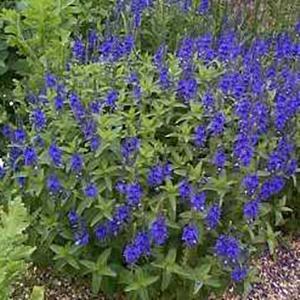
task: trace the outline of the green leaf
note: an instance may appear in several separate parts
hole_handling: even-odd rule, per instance
[[[168,288],[171,281],[172,275],[172,274],[166,271],[165,270],[162,274],[161,289],[163,291],[164,291]]]
[[[111,253],[111,248],[107,248],[109,249],[106,249],[102,252],[97,261],[97,266],[102,266],[106,264],[109,257]]]
[[[88,269],[88,272],[92,272],[90,273],[94,272],[97,268],[96,269],[96,264],[94,262],[87,260],[80,260],[80,263]]]
[[[102,278],[102,276],[100,276],[96,273],[93,273],[92,276],[92,290],[93,294],[98,294],[98,293],[100,290]]]
[[[147,287],[150,285],[151,285],[156,282],[159,278],[159,276],[150,276],[143,278],[144,279],[140,282],[142,283],[142,287],[146,288]]]
[[[34,286],[33,289],[31,296],[30,295],[30,300],[44,300],[44,298],[45,288],[42,286]]]
[[[58,245],[53,244],[49,246],[51,247],[50,248],[55,254],[60,255],[64,252],[64,248],[63,247]]]
[[[211,277],[207,278],[204,282],[204,284],[215,288],[218,288],[222,286],[222,282],[218,279],[216,278]]]

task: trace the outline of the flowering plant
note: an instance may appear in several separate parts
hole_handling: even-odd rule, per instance
[[[161,299],[185,295],[190,297],[207,296],[211,291],[221,289],[231,281],[238,283],[244,281],[246,290],[256,274],[248,264],[251,255],[261,243],[267,241],[272,252],[279,232],[274,232],[271,225],[279,225],[284,221],[282,216],[291,210],[286,205],[287,194],[283,192],[291,187],[297,171],[297,142],[300,103],[299,78],[296,72],[296,64],[299,57],[299,25],[292,33],[285,32],[273,37],[255,39],[250,43],[245,42],[229,28],[224,28],[219,37],[211,33],[184,36],[173,52],[163,43],[152,56],[138,47],[135,33],[104,36],[94,30],[90,30],[86,39],[76,38],[71,45],[71,55],[62,71],[56,73],[46,67],[42,85],[35,90],[21,89],[26,99],[26,114],[19,126],[14,128],[7,124],[2,126],[2,133],[9,143],[5,165],[1,168],[2,188],[13,186],[13,192],[21,195],[32,211],[38,213],[39,218],[34,229],[38,235],[41,249],[51,249],[59,268],[91,275],[93,291],[103,290],[110,294],[118,289],[117,284],[132,297]],[[131,11],[135,30],[140,26],[142,13],[151,3],[147,1],[132,1]],[[198,14],[205,14],[209,8],[202,0]]]

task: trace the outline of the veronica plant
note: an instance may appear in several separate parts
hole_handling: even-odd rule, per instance
[[[133,33],[103,37],[100,32],[87,39],[75,38],[70,45],[70,54],[66,68],[61,72],[46,68],[42,77],[43,84],[37,90],[23,90],[26,112],[23,123],[18,126],[2,125],[2,133],[9,145],[1,173],[3,190],[8,186],[25,199],[32,211],[39,210],[40,220],[35,229],[44,248],[51,249],[58,267],[67,271],[91,275],[94,293],[101,289],[110,294],[121,288],[129,294],[130,299],[166,299],[182,297],[182,293],[191,297],[207,297],[211,291],[221,290],[231,281],[238,285],[242,281],[248,290],[254,274],[248,263],[250,256],[263,241],[273,250],[278,232],[274,232],[271,225],[279,225],[290,210],[282,200],[297,172],[298,154],[297,142],[300,102],[296,65],[299,58],[299,34],[295,31],[281,33],[270,38],[258,37],[251,43],[246,43],[230,28],[225,28],[218,37],[209,32],[196,36],[184,36],[174,52],[161,45],[153,57],[141,50]],[[134,1],[130,7],[135,27],[140,26],[140,18],[153,3]],[[205,2],[199,9],[205,14]]]

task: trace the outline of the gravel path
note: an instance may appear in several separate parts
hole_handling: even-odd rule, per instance
[[[45,286],[45,300],[105,300],[106,298],[102,296],[93,296],[88,286],[83,284],[82,281],[70,280],[59,277],[57,277],[51,269],[46,269],[42,270],[35,267],[30,267],[26,275],[24,282],[19,282],[15,287],[12,299],[15,300],[26,300],[30,299],[30,296],[33,286]]]
[[[260,282],[255,284],[251,292],[245,300],[300,300],[300,238],[291,242],[291,247],[278,247],[275,253],[275,261],[270,255],[266,254],[254,262],[259,271]],[[105,300],[105,296],[93,296],[88,286],[84,284],[80,281],[64,279],[58,277],[53,274],[50,269],[45,270],[41,270],[35,267],[29,269],[24,282],[19,283],[15,286],[15,290],[13,294],[13,300],[28,300],[33,286],[38,285],[45,286],[46,294],[46,300]],[[233,287],[219,300],[242,300],[240,296],[235,295]],[[114,297],[115,300],[125,299],[123,297]]]

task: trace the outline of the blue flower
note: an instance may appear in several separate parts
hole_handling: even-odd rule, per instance
[[[155,245],[163,245],[166,241],[168,237],[168,231],[165,218],[163,216],[159,216],[151,225],[150,231],[151,237]]]
[[[223,148],[218,148],[215,153],[214,156],[213,160],[213,164],[219,169],[223,169],[225,165],[226,161],[226,155]]]
[[[256,126],[256,131],[260,134],[266,133],[268,129],[269,121],[269,113],[268,106],[265,104],[260,102],[256,102],[254,105],[252,112],[253,118],[255,122]]]
[[[275,172],[281,171],[284,168],[285,162],[280,154],[276,151],[274,151],[269,155],[267,165],[267,170],[272,173]]]
[[[90,148],[92,152],[93,150],[93,152],[97,151],[101,144],[101,140],[99,136],[97,135],[95,135],[90,139],[89,144],[90,142]]]
[[[73,57],[80,62],[83,62],[85,58],[85,46],[83,42],[78,38],[73,42],[72,51]]]
[[[135,264],[139,259],[140,257],[139,249],[133,244],[127,244],[123,252],[123,256],[125,260],[125,263],[129,265]]]
[[[2,129],[2,133],[4,137],[10,139],[12,137],[13,133],[13,131],[10,125],[4,124],[6,125],[3,125]]]
[[[69,96],[69,100],[70,106],[74,115],[75,119],[79,122],[84,119],[84,118],[86,115],[86,111],[84,106],[81,102],[78,96],[75,92],[71,92]]]
[[[171,178],[173,169],[172,166],[173,165],[169,162],[167,162],[163,167],[163,171],[165,179],[166,178]]]
[[[152,0],[132,0],[131,3],[130,9],[133,16],[134,24],[133,24],[135,29],[141,25],[141,17],[144,10],[152,4]]]
[[[218,50],[219,58],[224,61],[231,60],[235,59],[239,54],[240,52],[240,48],[236,40],[236,39],[235,35],[233,31],[228,31],[230,32],[224,32],[221,36],[219,40]]]
[[[161,45],[160,45],[158,49],[156,51],[153,58],[153,62],[155,67],[157,68],[161,68],[162,64],[163,66],[164,59],[166,48],[167,47],[163,44]]]
[[[214,108],[215,101],[213,96],[210,92],[206,92],[203,97],[202,99],[202,103],[204,107],[207,112],[212,112]]]
[[[24,143],[26,139],[26,132],[21,128],[19,128],[14,131],[14,139],[15,143],[20,145],[24,144]]]
[[[183,243],[184,241],[185,246],[190,248],[194,247],[198,244],[199,240],[199,231],[197,226],[193,224],[188,224],[183,228],[182,239]]]
[[[115,210],[113,215],[113,219],[120,227],[124,224],[128,222],[131,216],[131,209],[129,206],[125,205],[119,205]]]
[[[227,72],[222,76],[220,77],[218,85],[219,85],[219,87],[224,94],[227,95],[229,94],[232,88],[234,80],[232,74]]]
[[[135,154],[137,151],[140,145],[140,142],[138,138],[136,137],[129,137],[125,139],[124,139],[121,145],[121,153],[124,158],[127,159],[131,156]]]
[[[236,266],[233,270],[231,274],[231,279],[236,282],[240,282],[244,280],[246,277],[248,273],[248,269],[246,267]]]
[[[70,167],[72,171],[76,173],[80,173],[82,171],[84,162],[82,156],[79,154],[76,153],[72,155],[70,161]]]
[[[57,79],[56,78],[53,74],[49,73],[46,73],[44,77],[45,82],[45,86],[48,88],[55,88],[57,83]]]
[[[115,186],[116,190],[121,194],[126,194],[127,187],[126,183],[122,181],[118,181]]]
[[[141,185],[138,183],[133,183],[128,185],[127,184],[126,193],[126,200],[128,205],[134,207],[139,206],[143,195],[143,191]]]
[[[117,44],[119,43],[118,39],[115,37],[111,36],[107,38],[103,41],[99,48],[100,57],[105,61],[113,61],[114,59],[118,59],[118,57],[113,57],[113,52],[115,52],[115,55],[119,56],[119,55],[116,51]]]
[[[266,200],[272,196],[277,194],[283,189],[285,185],[285,181],[283,177],[279,176],[275,176],[268,179],[262,184],[261,189],[259,195],[262,200]]]
[[[85,221],[81,218],[79,217],[75,211],[71,211],[68,213],[68,217],[71,228],[73,232],[74,237],[75,245],[79,245],[84,246],[88,244],[89,240],[89,235]]]
[[[103,241],[107,238],[109,233],[108,228],[106,222],[105,224],[101,224],[96,227],[95,232],[96,237],[98,241]]]
[[[98,196],[98,189],[95,183],[89,183],[85,186],[84,191],[84,193],[86,197],[90,198],[94,198]]]
[[[24,156],[24,162],[25,166],[31,166],[37,163],[37,155],[36,150],[32,147],[26,147],[23,154]]]
[[[221,213],[221,209],[219,205],[217,204],[213,204],[209,209],[205,218],[205,223],[209,230],[214,229],[216,228],[220,221]]]
[[[179,80],[177,88],[177,94],[179,98],[183,99],[184,102],[188,102],[195,98],[197,94],[198,86],[196,79],[192,78],[186,78],[188,79],[183,79]]]
[[[129,55],[132,51],[134,48],[134,42],[135,44],[134,36],[131,35],[127,35],[123,40],[122,47],[123,45],[123,51],[124,55]]]
[[[243,99],[245,100],[238,101],[235,106],[235,113],[240,119],[244,119],[244,120],[248,118],[249,114],[250,114],[252,105],[250,101],[246,99]]]
[[[131,265],[137,262],[142,256],[151,254],[150,253],[150,241],[148,235],[144,232],[138,232],[135,237],[133,241],[130,244],[126,245],[123,254],[126,264]]]
[[[207,140],[207,135],[205,126],[200,125],[196,127],[194,137],[194,142],[197,147],[203,148],[205,146],[206,138]]]
[[[22,176],[18,176],[17,178],[17,182],[20,187],[23,188],[24,188],[24,187],[26,183],[26,177]]]
[[[191,9],[192,4],[192,0],[184,0],[181,2],[183,2],[181,7],[182,11],[186,13],[187,12]]]
[[[38,100],[37,96],[34,94],[34,93],[30,92],[26,94],[26,100],[27,100],[29,104],[37,104]]]
[[[245,176],[242,181],[242,185],[245,189],[245,190],[248,195],[253,195],[256,191],[259,185],[259,179],[257,175],[253,174],[249,174]]]
[[[70,224],[75,224],[79,222],[79,217],[77,213],[73,210],[68,213],[68,217]]]
[[[183,39],[182,40],[179,48],[177,51],[176,55],[178,58],[180,63],[183,64],[188,64],[191,60],[193,56],[194,52],[194,40],[191,38],[187,37]]]
[[[161,165],[157,165],[153,167],[152,167],[149,172],[148,174],[147,181],[150,187],[154,187],[158,186],[162,184],[164,180],[164,170],[162,166]]]
[[[206,193],[204,192],[200,192],[202,193],[194,194],[192,195],[190,200],[192,209],[196,211],[203,212],[205,208],[206,198]]]
[[[204,15],[208,12],[209,8],[210,5],[209,0],[199,0],[201,1],[199,5],[197,10],[199,14]]]
[[[85,138],[85,140],[89,140],[96,134],[97,130],[97,125],[95,121],[91,119],[88,120],[87,120],[81,125],[81,129]]]
[[[118,99],[118,95],[117,91],[113,90],[112,90],[108,92],[105,100],[105,104],[109,107],[111,108],[115,108],[116,104],[116,102]]]
[[[292,53],[292,41],[288,33],[281,33],[279,34],[278,34],[275,45],[275,54],[278,59],[289,57]]]
[[[213,136],[217,136],[223,133],[226,120],[225,116],[223,112],[219,112],[221,113],[218,113],[214,116],[209,125],[209,129],[212,135]]]
[[[236,139],[234,143],[233,150],[234,155],[243,166],[249,166],[253,157],[254,153],[253,148],[249,139],[245,134],[239,134]]]
[[[213,41],[213,37],[211,33],[207,33],[196,39],[195,43],[196,47],[196,50],[198,54],[198,58],[204,60],[209,60],[209,58],[211,58],[212,47]]]
[[[39,131],[45,128],[46,126],[46,117],[44,113],[41,109],[37,108],[38,109],[33,110],[31,115],[31,119],[33,126],[35,129],[35,130]]]
[[[54,143],[52,144],[51,144],[49,148],[48,153],[53,164],[58,167],[62,165],[62,150],[58,148],[56,144]]]
[[[89,108],[91,112],[95,114],[99,114],[101,112],[103,105],[99,100],[93,100],[95,101],[91,101],[89,104]]]
[[[150,242],[149,235],[145,232],[138,232],[135,237],[134,242],[134,243],[139,250],[140,255],[150,255]]]
[[[217,240],[214,248],[215,252],[219,257],[224,259],[228,259],[233,262],[237,260],[241,254],[241,250],[239,241],[235,239],[235,238],[228,235],[220,235]]]
[[[162,89],[168,89],[170,87],[171,83],[169,76],[169,71],[167,67],[162,67],[159,72],[159,85],[160,85]]]
[[[57,111],[59,111],[63,109],[64,103],[64,97],[62,95],[58,94],[54,99],[55,109]]]
[[[9,158],[11,163],[14,165],[16,164],[18,160],[21,156],[23,154],[23,150],[18,147],[11,147],[9,154]],[[14,167],[15,169],[15,166]]]
[[[47,187],[50,193],[57,194],[62,188],[61,184],[58,178],[55,174],[52,174],[48,177],[47,182]]]
[[[192,187],[188,181],[187,179],[183,179],[179,184],[178,188],[179,194],[182,199],[188,199],[190,196],[192,192]]]
[[[93,51],[96,47],[98,40],[98,36],[96,31],[94,30],[90,30],[88,34],[88,45],[89,51]]]
[[[260,202],[256,199],[254,200],[252,200],[244,204],[243,211],[244,217],[248,220],[254,220],[258,216],[260,208]]]
[[[120,231],[121,228],[119,222],[118,224],[117,220],[113,219],[107,222],[107,226],[109,234],[113,236],[117,236],[117,235]]]
[[[285,172],[286,175],[291,176],[295,174],[296,173],[298,164],[297,159],[292,159],[288,161],[286,165]]]

